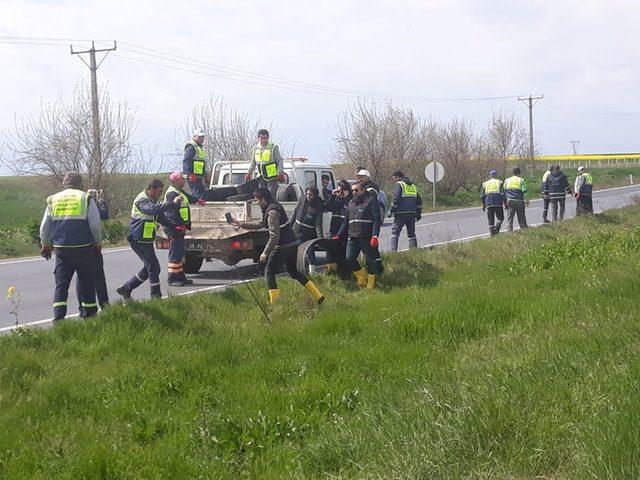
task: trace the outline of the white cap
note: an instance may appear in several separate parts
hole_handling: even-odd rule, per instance
[[[202,128],[196,128],[193,133],[193,137],[200,136],[204,137],[205,136],[205,132],[204,131]]]
[[[579,171],[584,171],[585,169],[585,167],[581,165],[582,166],[580,166],[576,169]]]
[[[362,176],[371,177],[370,171],[363,169],[356,173],[356,176]]]

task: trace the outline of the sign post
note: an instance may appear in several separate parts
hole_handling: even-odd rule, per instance
[[[435,210],[436,206],[436,183],[442,180],[444,176],[444,169],[443,165],[438,162],[430,162],[425,169],[425,176],[428,181],[432,182],[433,193],[432,200],[432,209]]]

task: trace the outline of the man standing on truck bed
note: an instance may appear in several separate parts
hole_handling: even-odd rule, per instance
[[[277,145],[269,141],[269,131],[261,128],[258,132],[258,144],[254,147],[253,156],[249,169],[245,177],[246,181],[250,180],[256,167],[258,168],[259,186],[268,189],[275,200],[278,189],[278,182],[284,182],[283,158],[280,153]]]
[[[180,172],[175,171],[169,177],[171,185],[166,191],[164,199],[164,203],[172,203],[176,197],[183,197],[179,210],[169,210],[164,214],[172,225],[171,229],[166,227],[165,231],[170,241],[168,256],[168,286],[180,286],[189,285],[194,282],[186,277],[183,270],[183,260],[185,249],[184,239],[186,230],[191,230],[191,220],[189,204],[198,203],[200,206],[205,204],[204,199],[195,197],[185,192],[184,187],[185,181]]]
[[[186,143],[184,151],[183,166],[183,174],[187,181],[192,195],[197,198],[205,198],[206,187],[204,183],[205,171],[205,162],[206,154],[203,145],[205,134],[202,129],[198,128],[193,132],[192,139]]]
[[[148,185],[146,189],[137,195],[133,202],[129,227],[130,233],[127,238],[132,249],[143,263],[143,268],[123,284],[117,288],[116,292],[126,300],[130,299],[132,291],[148,279],[150,283],[150,292],[151,298],[162,298],[159,279],[160,265],[155,253],[154,244],[156,233],[156,222],[171,229],[171,224],[163,214],[172,210],[178,211],[183,198],[177,195],[171,203],[158,203],[158,199],[161,197],[164,185],[160,179],[153,179]]]
[[[269,190],[261,187],[254,192],[255,199],[262,211],[263,219],[259,222],[247,222],[241,223],[236,220],[231,221],[234,225],[250,230],[256,230],[264,228],[268,229],[268,241],[259,259],[260,263],[265,264],[265,278],[267,285],[271,304],[276,303],[281,294],[277,286],[276,275],[284,264],[289,275],[304,286],[318,304],[322,303],[325,297],[321,294],[315,285],[307,277],[305,273],[298,271],[297,266],[297,253],[299,243],[289,223],[283,207],[273,199]]]

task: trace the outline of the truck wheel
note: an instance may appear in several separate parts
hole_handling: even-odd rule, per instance
[[[202,256],[189,252],[185,252],[185,260],[183,266],[184,273],[189,274],[198,273],[201,268],[203,261],[204,260]]]
[[[288,202],[290,201],[294,202],[299,200],[299,191],[296,184],[287,184],[285,185],[279,185],[276,195],[276,201],[280,202],[284,201]]]

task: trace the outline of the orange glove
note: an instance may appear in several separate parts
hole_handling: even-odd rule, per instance
[[[187,226],[185,225],[177,225],[179,226],[175,226],[174,229],[175,230],[179,232],[185,232],[187,230]]]
[[[370,242],[370,247],[373,249],[377,249],[379,245],[378,237],[376,236],[372,236]]]
[[[331,238],[331,239],[336,241],[340,241],[342,239],[337,235],[336,235]]]
[[[190,173],[189,175],[188,173],[188,181],[192,183],[198,182],[197,181],[197,177],[194,173]]]

